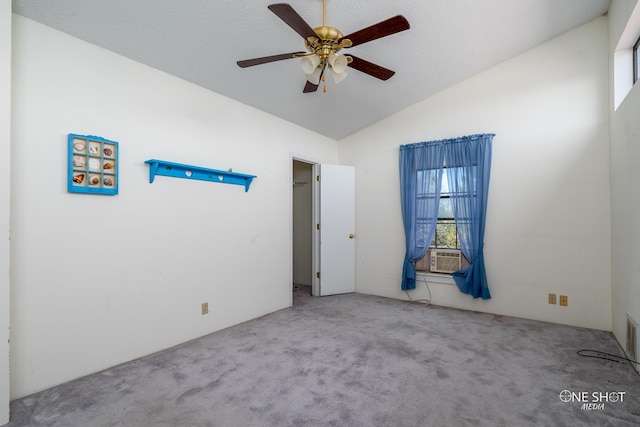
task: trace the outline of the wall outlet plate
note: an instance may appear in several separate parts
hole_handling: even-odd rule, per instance
[[[559,305],[562,306],[568,306],[568,296],[564,295],[560,295],[559,300]]]
[[[551,304],[556,304],[556,294],[554,293],[549,293],[548,296],[548,303]]]
[[[208,314],[209,311],[208,302],[205,302],[201,304],[201,314],[203,315]]]

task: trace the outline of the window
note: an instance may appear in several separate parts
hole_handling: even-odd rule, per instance
[[[453,214],[453,210],[451,198],[452,195],[449,186],[446,171],[445,169],[442,178],[441,191],[435,235],[430,245],[431,248],[439,248],[460,249],[458,234],[458,228]]]
[[[458,231],[460,227],[463,227],[470,222],[463,218],[454,218],[452,202],[455,197],[469,197],[471,193],[455,193],[451,191],[448,180],[446,166],[442,171],[442,176],[437,220],[435,230],[435,234],[424,257],[415,262],[416,271],[432,271],[431,259],[431,249],[461,249]],[[417,175],[417,197],[418,201],[417,208],[418,214],[416,219],[417,227],[416,237],[425,235],[430,221],[426,214],[428,207],[435,200],[438,169],[435,170],[418,170]],[[462,254],[462,265],[466,267],[469,263]],[[427,242],[423,239],[419,244],[423,248]]]
[[[430,248],[460,249],[460,243],[458,235],[458,228],[469,223],[463,218],[455,219],[453,214],[452,197],[472,197],[472,194],[459,193],[455,194],[451,192],[445,167],[442,172],[441,188],[435,234],[432,241],[428,244]],[[427,212],[428,207],[436,197],[438,169],[433,170],[421,170],[417,171],[417,196],[418,202],[417,206],[416,231],[418,238],[425,235],[430,221]],[[425,247],[427,242],[423,241],[418,241],[419,247]],[[475,188],[474,184],[471,188]]]
[[[640,45],[640,37],[636,42],[633,49],[633,79],[634,85],[640,78],[640,53],[639,49]]]

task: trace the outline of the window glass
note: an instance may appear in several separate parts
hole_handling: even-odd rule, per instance
[[[453,210],[450,197],[449,195],[441,195],[441,198],[438,213],[438,220],[445,219],[452,219],[454,218],[453,214]]]
[[[475,174],[465,176],[466,180],[471,178],[472,182],[458,182],[458,193],[452,193],[450,187],[446,167],[442,173],[440,197],[439,201],[435,201],[437,186],[438,169],[421,170],[417,172],[417,208],[416,228],[417,246],[422,247],[441,248],[460,249],[460,243],[458,237],[458,228],[465,225],[468,219],[462,217],[455,220],[452,205],[452,198],[459,197],[473,197],[474,195],[464,190],[468,188],[474,188]],[[426,231],[429,227],[431,220],[427,214],[434,203],[438,203],[438,216],[435,234],[431,243],[424,241]],[[456,167],[450,167],[449,171],[456,172]]]
[[[639,49],[640,45],[640,37],[636,42],[633,49],[633,79],[634,85],[640,78],[640,53]]]

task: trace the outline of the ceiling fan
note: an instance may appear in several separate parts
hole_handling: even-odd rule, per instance
[[[302,67],[307,77],[307,81],[303,90],[304,93],[315,92],[319,85],[320,79],[324,80],[324,71],[328,67],[337,84],[346,77],[346,70],[347,66],[379,79],[386,80],[396,73],[393,71],[350,54],[346,55],[337,53],[342,49],[352,47],[406,30],[410,28],[408,21],[402,16],[398,15],[344,36],[340,30],[326,25],[326,0],[323,0],[323,23],[321,27],[311,28],[305,21],[289,4],[283,3],[272,4],[267,7],[295,31],[304,38],[307,52],[295,52],[237,61],[238,66],[243,68],[293,58],[302,58]]]

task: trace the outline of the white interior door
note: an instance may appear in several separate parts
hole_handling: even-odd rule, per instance
[[[320,164],[320,232],[320,296],[332,295],[355,292],[355,168],[352,166]]]

